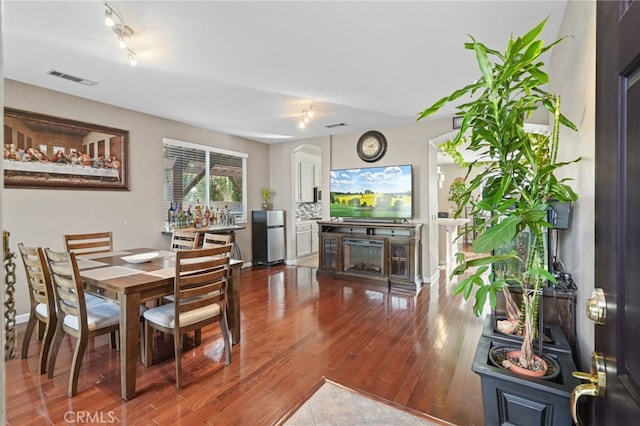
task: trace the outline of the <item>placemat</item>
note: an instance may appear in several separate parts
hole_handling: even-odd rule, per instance
[[[159,257],[166,258],[171,258],[171,257],[175,258],[175,252],[171,251],[164,250],[160,250],[159,252],[158,250],[159,256]]]
[[[83,277],[89,278],[97,280],[103,280],[115,278],[142,273],[143,271],[128,268],[119,266],[113,266],[109,267],[101,268],[85,271],[82,274]]]
[[[77,261],[78,269],[82,270],[94,267],[102,266],[106,265],[106,263],[90,260],[77,258],[76,261]]]
[[[171,267],[170,268],[166,268],[154,271],[148,272],[145,273],[145,274],[159,277],[163,278],[167,278],[172,277],[175,275],[175,268]]]
[[[94,253],[90,254],[81,254],[76,256],[77,259],[92,259],[106,257],[124,255],[132,254],[128,251],[115,251],[113,252]]]

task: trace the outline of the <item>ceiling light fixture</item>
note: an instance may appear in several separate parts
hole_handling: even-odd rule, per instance
[[[299,128],[305,128],[309,121],[311,117],[313,117],[314,113],[313,108],[313,103],[311,103],[308,110],[302,110],[298,125]]]
[[[131,66],[135,66],[138,64],[135,52],[130,49],[127,49],[128,53],[128,58]]]
[[[114,12],[110,7],[110,6],[105,3],[107,9],[105,12],[105,25],[109,27],[113,27],[115,24],[115,22],[113,18],[113,12]]]
[[[126,49],[128,58],[131,65],[137,65],[136,54],[128,46],[126,38],[131,37],[134,33],[133,29],[125,23],[125,21],[121,14],[106,2],[104,4],[106,8],[105,13],[105,25],[111,28],[111,29],[115,34],[117,38],[118,44],[121,49]]]

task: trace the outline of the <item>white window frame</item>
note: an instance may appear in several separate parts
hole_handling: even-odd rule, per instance
[[[214,153],[238,157],[242,159],[242,199],[243,213],[241,217],[236,217],[236,223],[247,223],[247,161],[249,154],[245,153],[199,144],[178,140],[167,138],[163,138],[163,146],[166,144],[186,148],[201,150],[210,153]],[[209,194],[209,189],[210,179],[206,178],[206,193]],[[207,170],[209,170],[209,155],[205,156],[207,165]]]

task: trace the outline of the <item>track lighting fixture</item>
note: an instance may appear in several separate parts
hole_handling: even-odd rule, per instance
[[[136,65],[137,63],[135,52],[134,52],[128,47],[127,38],[132,36],[134,32],[132,28],[126,24],[124,19],[121,14],[105,1],[105,25],[109,27],[113,31],[117,38],[118,46],[122,49],[126,49],[128,58],[131,65]]]
[[[307,110],[303,110],[300,117],[299,122],[298,124],[299,128],[305,128],[310,119],[314,115],[313,108],[313,104],[310,104],[309,109]]]
[[[107,10],[105,12],[105,25],[109,27],[113,27],[115,25],[115,21],[113,19],[113,11],[109,6],[105,4],[107,6]]]
[[[128,58],[131,66],[136,66],[138,62],[137,61],[135,51],[134,53],[131,49],[127,49],[128,51]]]

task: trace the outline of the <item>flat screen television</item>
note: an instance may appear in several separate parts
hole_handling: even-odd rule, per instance
[[[412,219],[412,165],[400,165],[398,166],[374,167],[368,167],[356,169],[339,169],[330,171],[330,216],[334,217],[351,218],[407,219]]]

